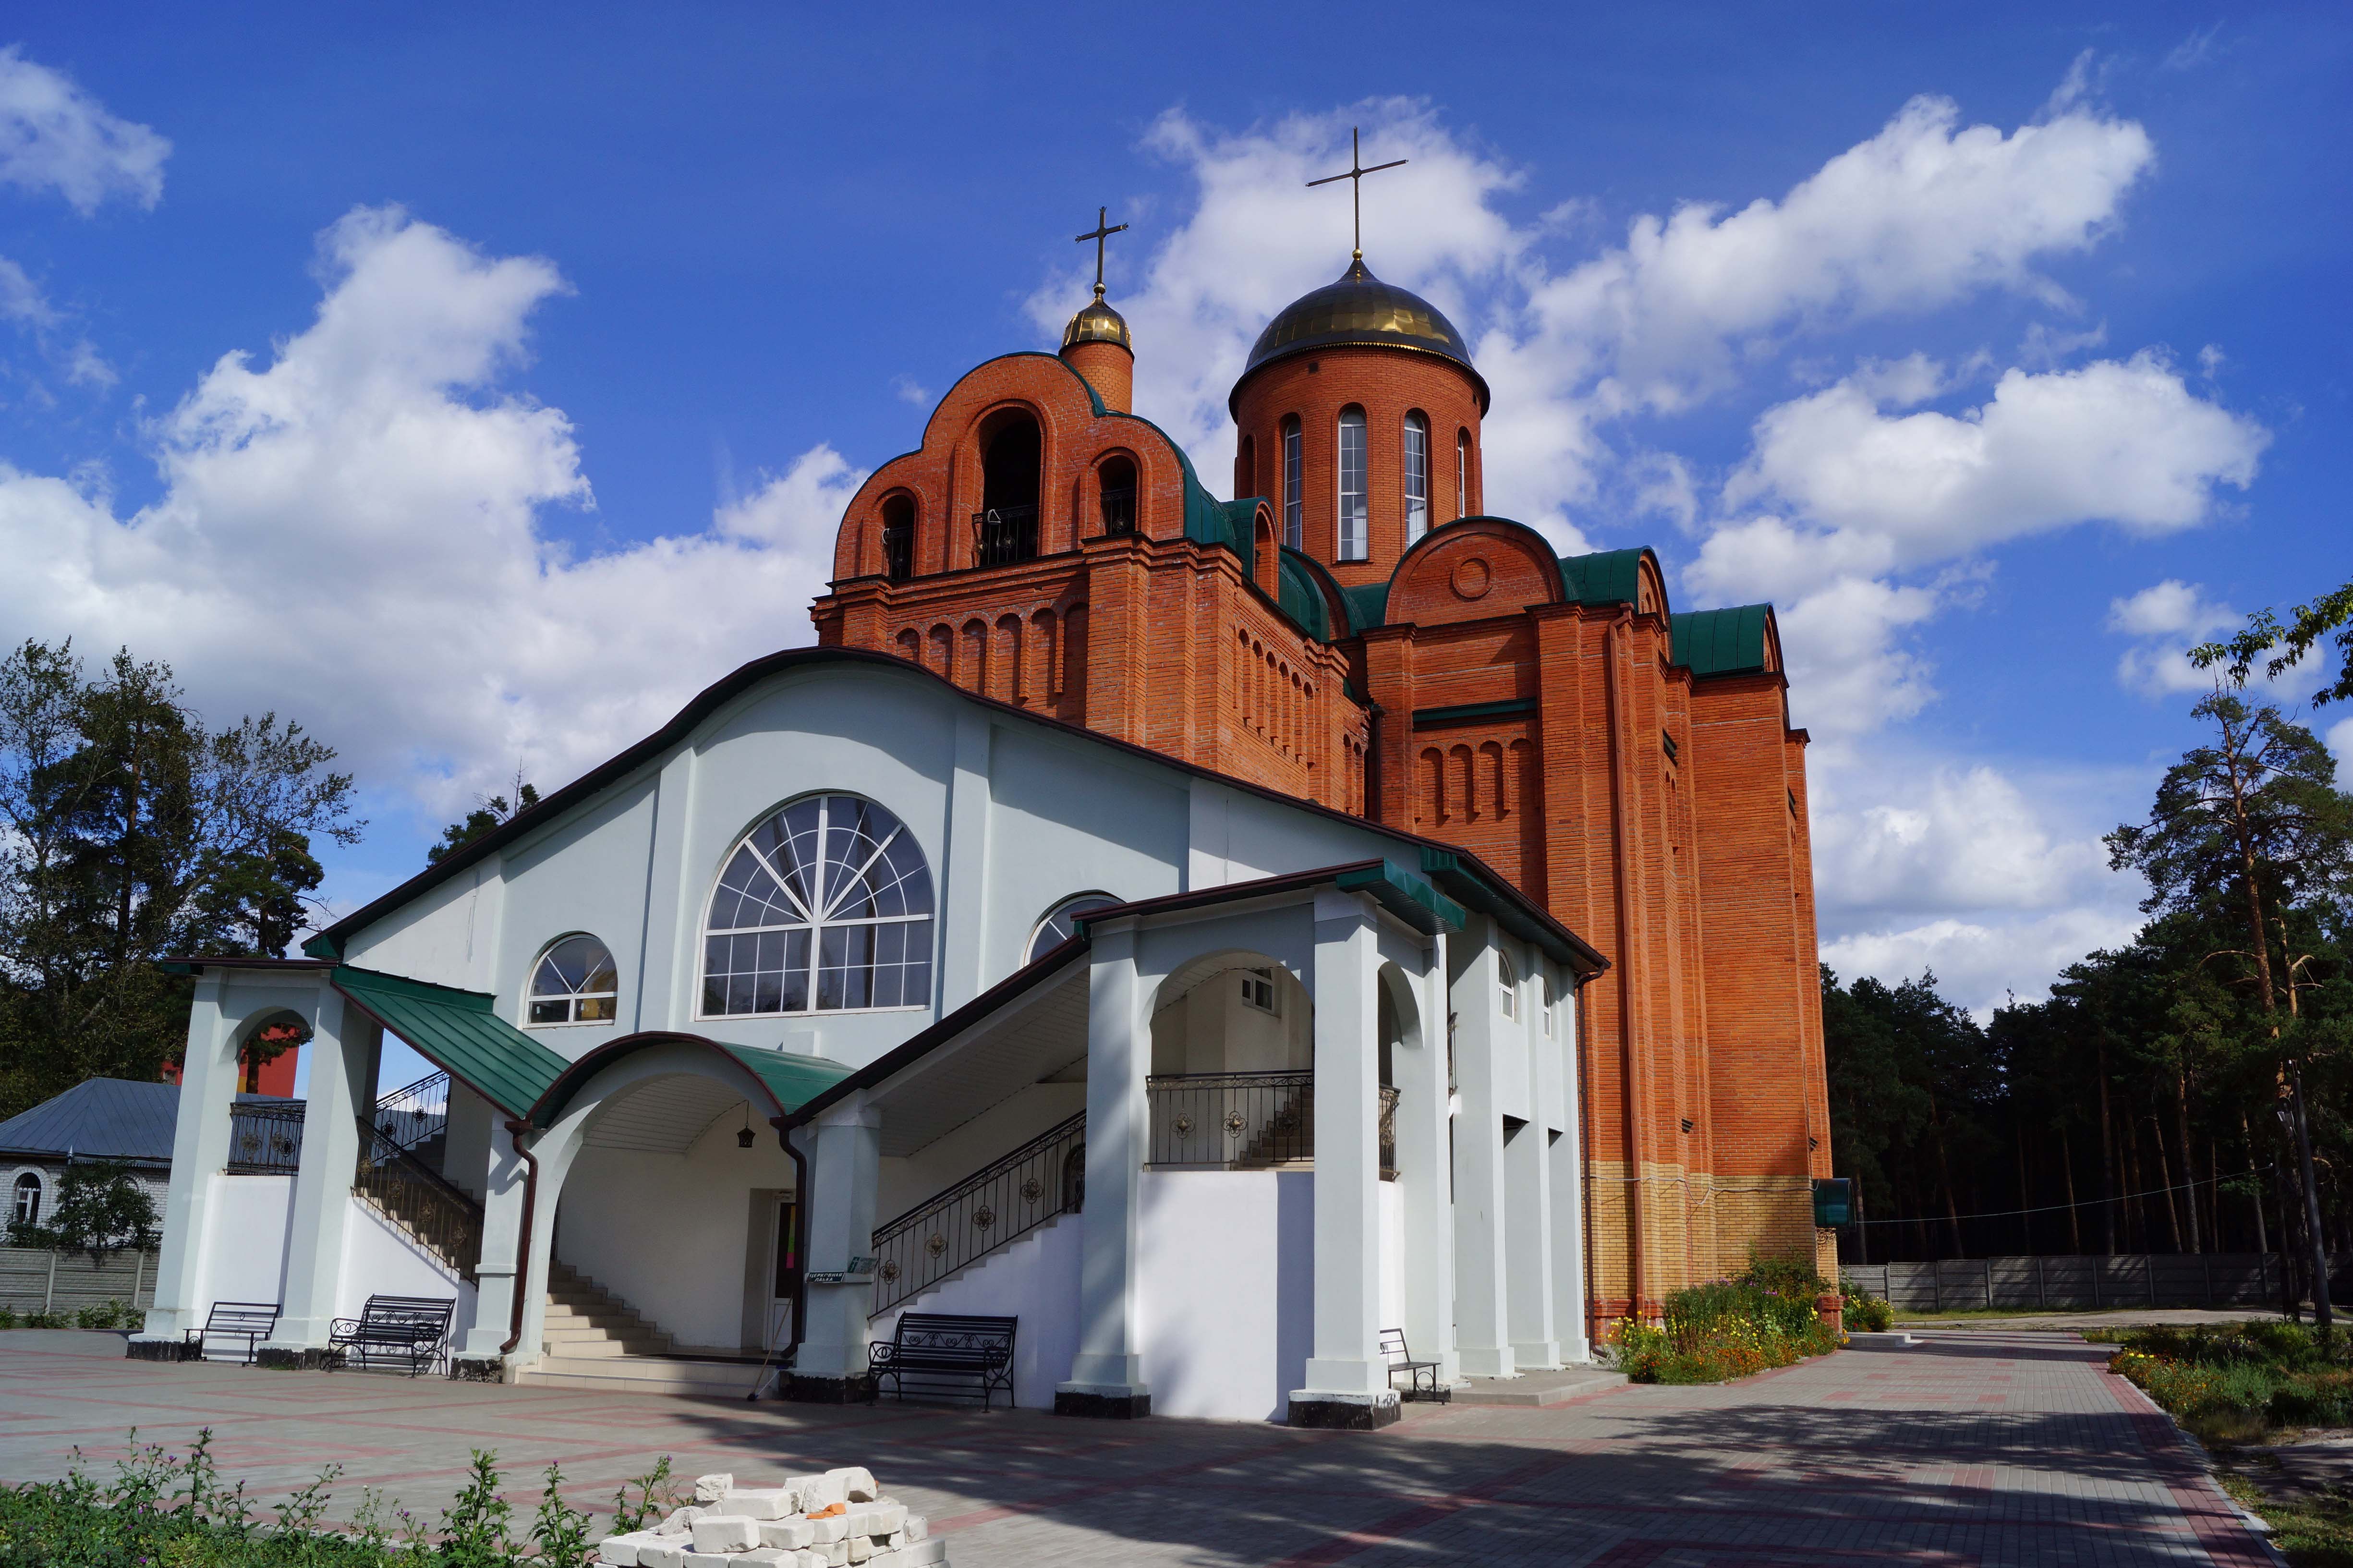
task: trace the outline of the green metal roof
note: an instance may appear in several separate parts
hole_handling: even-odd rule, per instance
[[[1360,631],[1387,624],[1387,602],[1392,584],[1388,579],[1377,582],[1343,588],[1340,591],[1345,602],[1352,630]]]
[[[494,997],[343,965],[331,971],[333,987],[398,1037],[512,1118],[521,1118],[571,1064],[563,1056],[496,1013]]]
[[[1313,573],[1296,552],[1286,549],[1281,553],[1278,574],[1278,601],[1284,613],[1320,641],[1330,642],[1336,638],[1328,603]]]
[[[1670,617],[1673,663],[1689,667],[1696,677],[1761,672],[1767,668],[1767,626],[1771,612],[1768,605],[1757,604],[1734,608],[1675,613]]]
[[[1511,935],[1536,946],[1548,956],[1586,976],[1599,972],[1608,965],[1599,953],[1565,928],[1533,917],[1527,906],[1489,882],[1452,851],[1425,845],[1420,854],[1421,869],[1437,887],[1470,908],[1490,916]]]
[[[695,1034],[661,1032],[630,1035],[609,1043],[571,1063],[530,1107],[529,1119],[541,1128],[550,1126],[562,1116],[581,1089],[599,1072],[638,1051],[661,1046],[683,1045],[715,1053],[746,1068],[767,1089],[778,1115],[788,1115],[850,1075],[852,1068],[839,1062],[778,1050],[729,1044]]]
[[[1639,603],[1640,563],[1650,552],[1645,546],[1560,558],[1559,565],[1564,587],[1570,600],[1588,606]]]
[[[1467,921],[1467,911],[1457,902],[1434,889],[1430,883],[1385,858],[1379,864],[1341,872],[1334,880],[1334,885],[1344,891],[1366,890],[1388,911],[1426,935],[1440,929],[1461,930]]]

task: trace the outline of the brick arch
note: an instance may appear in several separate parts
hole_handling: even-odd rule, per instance
[[[1558,603],[1564,599],[1558,564],[1543,537],[1522,524],[1501,519],[1472,518],[1435,527],[1400,561],[1387,600],[1387,619],[1394,624],[1432,625],[1482,619],[1516,612],[1533,605]]]

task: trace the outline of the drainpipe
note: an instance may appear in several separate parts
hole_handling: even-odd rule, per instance
[[[509,1120],[503,1125],[511,1136],[514,1151],[527,1165],[523,1201],[524,1211],[519,1238],[515,1272],[513,1277],[511,1335],[499,1351],[502,1358],[514,1353],[522,1337],[525,1297],[533,1236],[539,1164],[534,1154],[523,1145],[523,1136],[533,1129],[528,1120]]]
[[[776,1129],[782,1148],[794,1164],[796,1174],[795,1252],[799,1266],[796,1269],[792,1330],[782,1366],[788,1371],[797,1367],[797,1351],[805,1338],[810,1217],[810,1168],[807,1156],[795,1147],[788,1135],[795,1122],[789,1115],[769,1118]]]

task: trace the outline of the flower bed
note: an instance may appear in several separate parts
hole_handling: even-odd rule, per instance
[[[2312,1331],[2298,1324],[2263,1320],[2237,1324],[2153,1327],[2123,1331],[2108,1368],[2133,1382],[2200,1438],[2211,1443],[2258,1440],[2284,1428],[2353,1426],[2353,1364],[2348,1364],[2347,1339],[2341,1333],[2326,1351]]]
[[[1833,1288],[1802,1264],[1754,1260],[1740,1276],[1673,1292],[1665,1300],[1661,1324],[1654,1327],[1629,1319],[1620,1324],[1611,1343],[1617,1364],[1633,1382],[1674,1384],[1715,1383],[1743,1377],[1838,1349],[1841,1336],[1820,1316],[1816,1300]]]

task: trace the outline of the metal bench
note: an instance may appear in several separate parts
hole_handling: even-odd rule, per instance
[[[211,1338],[244,1340],[244,1364],[254,1364],[258,1345],[271,1335],[282,1308],[277,1303],[216,1301],[211,1306],[204,1327],[185,1330],[181,1359],[190,1361],[204,1360]]]
[[[337,1366],[359,1365],[364,1368],[381,1362],[405,1366],[411,1376],[445,1361],[455,1298],[426,1298],[379,1295],[370,1297],[359,1319],[339,1319],[331,1325],[330,1344]]]
[[[1403,1329],[1385,1329],[1380,1331],[1380,1349],[1387,1362],[1392,1386],[1397,1373],[1403,1371],[1410,1376],[1408,1389],[1400,1391],[1403,1398],[1451,1403],[1451,1390],[1439,1382],[1440,1362],[1432,1361],[1418,1361],[1411,1358]]]
[[[972,1397],[976,1391],[987,1410],[997,1391],[1006,1392],[1009,1409],[1015,1401],[1012,1365],[1018,1318],[969,1316],[907,1312],[898,1318],[892,1340],[870,1346],[870,1403],[880,1399],[884,1380],[890,1380],[895,1396],[903,1400],[911,1391],[920,1397]]]

